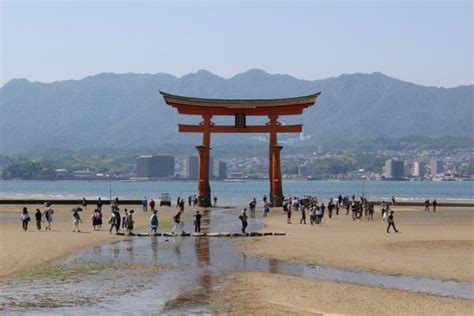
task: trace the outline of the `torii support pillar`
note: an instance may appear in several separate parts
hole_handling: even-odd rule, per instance
[[[210,161],[210,136],[212,123],[211,121],[212,115],[203,115],[203,120],[200,124],[203,128],[203,146],[196,146],[198,153],[198,205],[201,207],[212,207],[211,196],[211,190],[209,181]]]
[[[270,148],[271,152],[271,159],[270,163],[272,164],[272,173],[271,177],[270,177],[272,181],[271,186],[271,193],[270,197],[271,199],[271,203],[273,207],[278,207],[282,206],[283,202],[282,178],[281,170],[280,153],[283,147],[281,146],[273,146]]]

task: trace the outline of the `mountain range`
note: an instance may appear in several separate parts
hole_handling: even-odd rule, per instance
[[[87,148],[140,149],[155,148],[160,145],[169,144],[198,145],[200,136],[177,133],[177,122],[198,122],[199,118],[179,116],[174,109],[165,104],[159,90],[179,95],[210,98],[275,98],[305,95],[320,91],[321,95],[317,103],[305,111],[302,116],[280,118],[283,123],[304,123],[304,135],[311,136],[304,141],[313,144],[324,144],[342,141],[357,141],[382,137],[393,138],[415,135],[433,137],[473,137],[473,85],[450,88],[426,87],[389,77],[381,73],[363,74],[345,74],[337,77],[311,81],[298,79],[288,75],[270,74],[258,69],[253,69],[228,79],[217,76],[205,70],[179,77],[168,74],[124,74],[102,73],[79,80],[68,80],[49,83],[33,82],[23,79],[13,79],[0,88],[0,153],[5,154],[40,151],[68,150],[77,151]],[[257,141],[246,135],[213,135],[213,143],[218,144],[233,142],[243,144]],[[216,118],[215,122],[232,124],[234,118]],[[247,123],[263,122],[261,118],[248,118]]]

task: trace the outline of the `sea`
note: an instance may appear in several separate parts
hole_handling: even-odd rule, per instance
[[[375,200],[389,200],[392,196],[401,201],[422,201],[426,199],[450,202],[474,202],[473,181],[320,181],[291,180],[283,180],[283,189],[285,196],[299,196],[310,195],[317,196],[321,202],[336,197],[340,194],[362,196]],[[170,193],[174,202],[177,197],[187,197],[196,193],[197,187],[196,181],[165,181],[87,181],[83,180],[69,181],[60,181],[9,180],[0,182],[0,198],[72,199],[85,197],[89,199],[116,197],[120,199],[140,199],[144,197],[157,199],[161,193]],[[244,206],[254,197],[260,200],[264,195],[269,195],[269,184],[267,180],[227,181],[211,181],[212,196],[217,196],[219,206]]]

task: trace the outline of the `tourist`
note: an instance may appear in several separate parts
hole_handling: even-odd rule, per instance
[[[173,217],[174,225],[171,232],[173,234],[175,234],[176,229],[177,231],[178,226],[180,226],[182,225],[181,218],[182,213],[181,208]],[[182,199],[180,203],[184,204],[183,200]]]
[[[216,207],[217,203],[217,196],[214,196],[214,200],[213,198],[214,202],[213,207]]]
[[[150,208],[152,213],[153,212],[155,211],[155,202],[153,198],[151,198],[149,202]]]
[[[312,227],[314,223],[315,225],[316,219],[316,208],[313,204],[310,208],[309,214],[310,216],[310,223]]]
[[[188,196],[188,206],[191,207],[192,205],[193,197],[192,196]]]
[[[117,207],[112,211],[115,213],[116,219],[117,230],[121,231],[120,230],[121,224],[121,219],[120,212],[118,207]]]
[[[142,208],[143,212],[147,212],[148,208],[148,201],[146,195],[142,200]]]
[[[301,203],[300,208],[301,215],[300,224],[306,224],[306,219],[305,208],[304,204]]]
[[[30,220],[30,218],[28,210],[26,207],[23,207],[22,213],[21,217],[23,230],[26,232],[28,228],[28,223]]]
[[[328,214],[329,218],[332,218],[332,214],[333,212],[334,206],[332,198],[331,198],[328,204]]]
[[[263,211],[263,215],[265,218],[268,214],[270,209],[269,207],[269,203],[265,202],[264,204]]]
[[[315,216],[316,224],[321,224],[322,220],[322,214],[323,216],[322,208],[319,206],[317,206],[315,212]]]
[[[185,207],[185,203],[184,199],[181,199],[179,206],[179,208],[180,212],[184,212]]]
[[[97,201],[97,209],[98,207],[99,211],[102,211],[103,200],[102,202],[101,197],[99,197]]]
[[[102,217],[102,213],[98,210],[100,209],[95,209],[94,214],[91,216],[93,228],[95,230],[99,230],[99,229],[101,225]]]
[[[339,210],[340,206],[338,202],[335,206],[336,210],[336,215],[339,215]]]
[[[181,197],[179,195],[177,198],[176,207],[178,208],[180,204]]]
[[[338,205],[341,206],[342,206],[342,199],[343,199],[341,194],[339,194],[338,199]]]
[[[37,230],[38,231],[42,230],[41,229],[41,224],[43,220],[42,219],[42,214],[40,210],[40,209],[37,208],[35,215]]]
[[[193,198],[193,206],[196,207],[198,203],[198,199],[197,195],[194,195]]]
[[[85,197],[83,197],[82,200],[82,205],[85,210],[87,210],[87,201]]]
[[[129,214],[127,222],[127,230],[129,235],[132,235],[133,233],[134,224],[133,215],[134,211],[133,209],[129,211]]]
[[[386,208],[387,210],[387,205],[385,201],[382,201],[381,205],[380,203],[381,214],[382,222],[383,222],[385,218]]]
[[[369,206],[368,207],[368,218],[366,218],[370,221],[373,221],[374,210],[374,206],[373,202],[370,202]]]
[[[122,216],[122,226],[121,226],[123,230],[125,230],[127,226],[128,216],[129,216],[127,208],[125,208],[123,213]]]
[[[394,227],[393,228],[397,234],[399,232],[396,228],[395,226],[394,219],[393,215],[394,211],[390,211],[390,215],[388,217],[388,222],[387,233],[391,232],[389,231],[390,227]]]
[[[246,208],[244,208],[241,212],[239,218],[241,221],[242,226],[241,231],[244,235],[246,232],[245,232],[247,225],[248,227],[248,217],[246,213]],[[265,200],[266,202],[266,199]]]
[[[153,210],[153,213],[151,217],[150,216],[151,233],[155,234],[157,231],[158,226],[159,224],[157,215],[157,211],[155,210]]]
[[[265,194],[262,199],[265,204],[267,201],[267,197]]]
[[[73,216],[73,232],[80,232],[79,227],[79,222],[82,223],[82,220],[79,215],[78,211],[74,211]]]
[[[423,211],[428,212],[430,211],[429,204],[430,206],[430,202],[429,199],[426,199],[424,205],[425,203],[425,210]]]
[[[396,203],[396,201],[394,196],[392,196],[392,204],[395,205]]]
[[[436,212],[437,204],[438,206],[436,199],[434,199],[432,203],[433,208],[433,212]]]
[[[201,231],[201,221],[202,215],[201,215],[199,210],[197,210],[194,216],[194,223],[195,233],[200,233]]]
[[[51,224],[53,220],[53,216],[54,212],[50,207],[48,207],[44,210],[43,215],[46,220],[46,224],[47,222],[45,229],[47,231],[51,231]]]
[[[112,230],[115,228],[116,233],[118,233],[118,228],[116,214],[115,212],[112,212],[108,222],[110,225],[109,233],[112,233]]]

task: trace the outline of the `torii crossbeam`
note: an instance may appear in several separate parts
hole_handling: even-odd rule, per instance
[[[174,95],[159,91],[168,105],[177,108],[179,114],[196,115],[202,116],[203,120],[199,125],[179,124],[179,132],[190,133],[203,133],[203,144],[196,147],[199,153],[198,162],[198,197],[199,205],[204,207],[211,206],[211,190],[209,182],[210,140],[211,133],[269,133],[269,168],[270,190],[270,200],[273,206],[281,206],[283,200],[282,179],[280,161],[280,153],[283,147],[278,145],[277,133],[301,133],[304,125],[282,125],[277,118],[282,115],[301,115],[304,109],[311,106],[315,103],[321,92],[305,96],[280,99],[240,99],[214,99],[194,98]],[[215,125],[211,120],[213,116],[231,116],[235,117],[235,125]],[[246,125],[246,116],[267,116],[270,120],[264,125]]]

